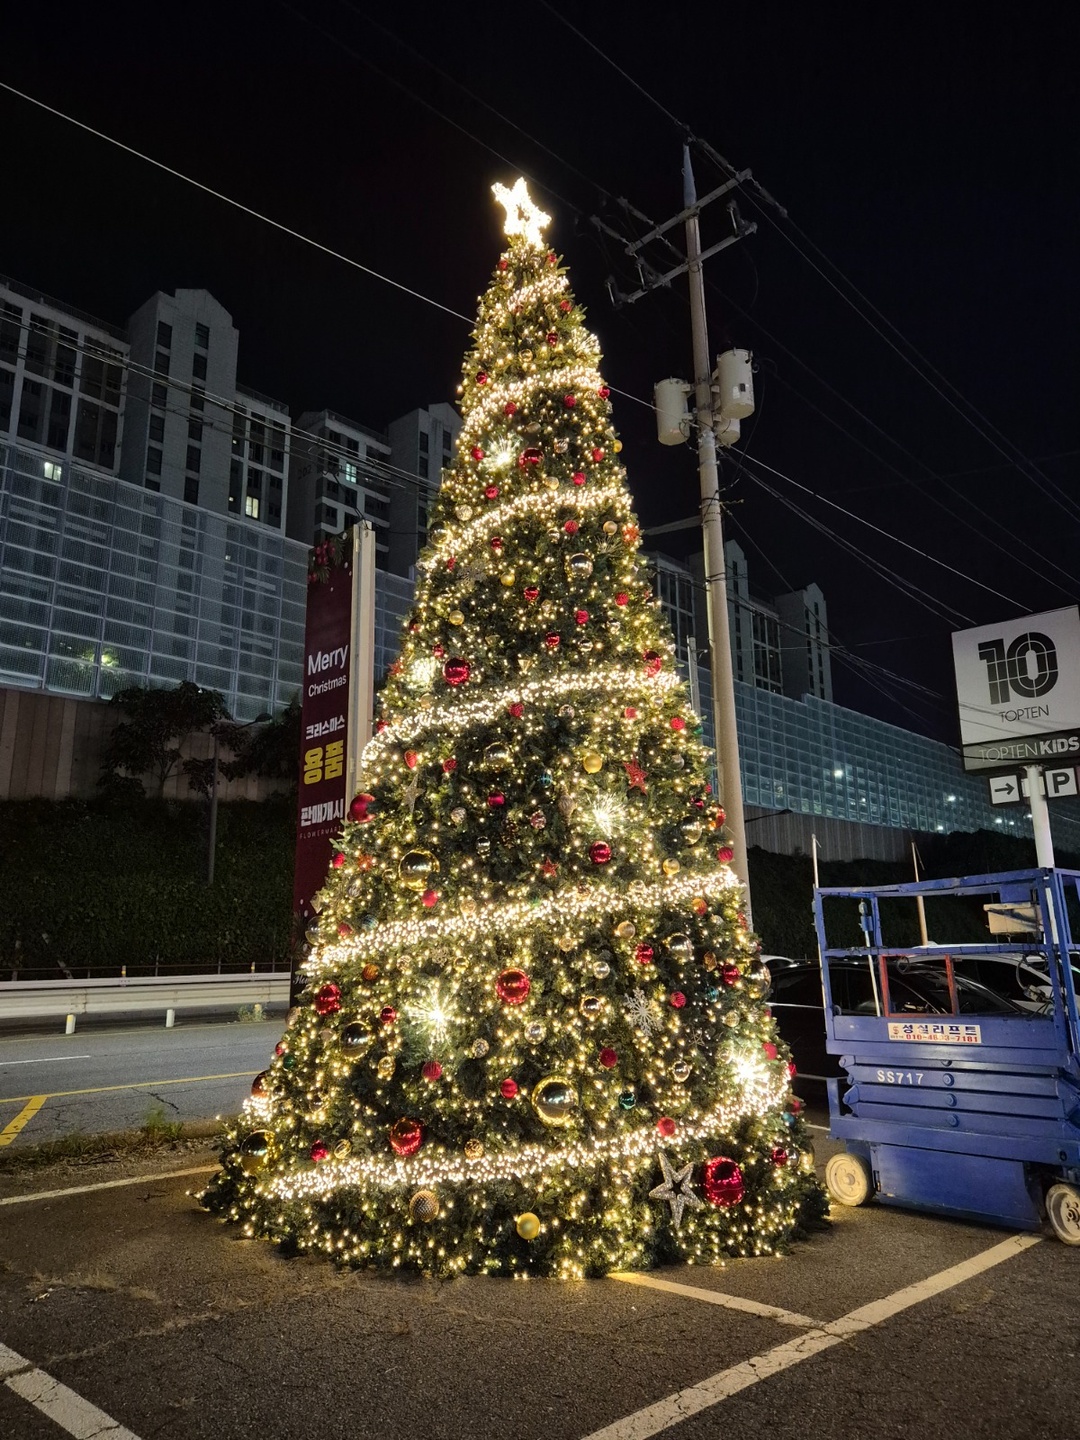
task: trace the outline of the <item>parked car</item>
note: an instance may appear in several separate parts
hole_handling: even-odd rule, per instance
[[[819,961],[763,955],[772,975],[771,1007],[781,1034],[791,1050],[800,1081],[808,1081],[807,1091],[820,1094],[825,1079],[844,1075],[837,1057],[826,1054],[822,981]],[[940,960],[930,956],[889,969],[890,1013],[905,1015],[951,1015],[953,1011],[946,972]],[[831,960],[830,973],[833,1003],[841,1014],[880,1014],[880,984],[877,968],[867,959],[854,956]],[[1012,1001],[979,979],[955,969],[954,974],[958,1012],[965,1015],[1019,1015],[1035,1013],[1033,1008]]]

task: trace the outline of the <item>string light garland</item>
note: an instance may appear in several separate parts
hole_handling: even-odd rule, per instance
[[[304,993],[224,1148],[223,1166],[202,1197],[210,1209],[254,1234],[347,1264],[457,1273],[575,1277],[679,1259],[698,1264],[782,1250],[824,1207],[785,1052],[766,1007],[770,979],[743,915],[697,718],[673,663],[673,641],[648,585],[596,341],[543,234],[549,222],[521,181],[494,191],[506,210],[508,243],[483,297],[460,388],[463,425],[437,501],[400,654],[380,695],[376,732],[360,759],[358,783],[308,929]]]

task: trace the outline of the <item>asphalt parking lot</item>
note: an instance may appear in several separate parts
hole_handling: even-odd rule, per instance
[[[337,1271],[318,1261],[286,1259],[265,1243],[246,1241],[201,1211],[187,1191],[200,1185],[214,1156],[206,1152],[99,1167],[0,1175],[0,1435],[7,1437],[177,1437],[331,1437],[444,1440],[640,1440],[656,1433],[682,1440],[761,1433],[773,1440],[849,1440],[853,1434],[931,1437],[1075,1436],[1080,1252],[1053,1241],[887,1209],[835,1210],[833,1221],[787,1257],[570,1284],[466,1278],[447,1283]]]

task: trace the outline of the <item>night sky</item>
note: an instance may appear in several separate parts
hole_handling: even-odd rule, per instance
[[[1075,5],[585,6],[555,0],[556,9],[682,122],[778,198],[800,230],[739,203],[759,231],[707,263],[712,348],[748,344],[757,358],[758,413],[727,473],[730,533],[747,549],[753,589],[764,594],[819,581],[837,643],[937,694],[834,665],[838,700],[956,743],[948,631],[1075,602],[1080,512],[1074,420],[1078,390],[1077,14]],[[7,12],[0,79],[468,316],[501,248],[501,215],[488,186],[524,170],[555,222],[549,234],[603,344],[608,382],[647,401],[655,380],[691,370],[685,280],[620,310],[611,306],[604,280],[635,288],[627,258],[589,222],[594,213],[626,229],[620,196],[657,221],[681,209],[680,130],[547,6],[375,5],[338,0],[103,5],[44,5]],[[453,398],[469,327],[0,91],[5,194],[0,271],[118,324],[154,290],[204,285],[230,310],[241,333],[240,380],[302,409],[329,407],[378,428],[414,406]],[[693,514],[698,496],[694,454],[659,447],[648,410],[615,396],[632,490],[646,528]],[[794,250],[785,234],[825,269],[800,229],[1041,473],[998,451],[899,359]],[[928,596],[926,609],[763,490],[755,475]],[[756,459],[882,527],[878,534],[751,464]],[[995,596],[897,544],[902,539],[1002,593]],[[722,203],[702,220],[706,244],[726,232]],[[723,178],[702,155],[696,164],[701,193]]]

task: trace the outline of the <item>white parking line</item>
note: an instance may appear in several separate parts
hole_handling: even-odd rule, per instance
[[[78,1440],[140,1440],[135,1434],[118,1423],[105,1413],[10,1349],[0,1343],[0,1377],[7,1388],[34,1406],[37,1410]]]
[[[17,1205],[43,1200],[54,1199],[169,1179],[209,1173],[219,1168],[216,1164],[175,1171],[132,1177],[64,1189],[37,1192],[0,1198],[0,1206]]]
[[[1039,1243],[1039,1236],[1016,1235],[957,1265],[853,1311],[834,1322],[806,1331],[793,1339],[727,1369],[636,1412],[588,1436],[584,1440],[646,1440],[774,1374],[810,1358],[894,1316],[901,1311],[953,1287]]]
[[[643,1273],[614,1272],[608,1278],[644,1287],[668,1292],[776,1321],[780,1323],[804,1329],[811,1329],[819,1326],[820,1322],[803,1315],[746,1298],[704,1288],[691,1286]]]
[[[60,1063],[92,1058],[88,1055],[66,1055],[54,1057],[44,1057],[11,1061],[5,1060],[0,1060],[0,1070],[11,1066],[37,1063]]]

